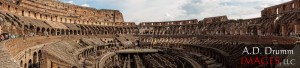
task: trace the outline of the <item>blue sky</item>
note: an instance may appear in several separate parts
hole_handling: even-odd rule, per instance
[[[226,15],[231,19],[246,19],[251,18],[260,17],[260,11],[265,7],[267,7],[275,5],[286,2],[292,0],[60,0],[60,1],[68,3],[70,3],[82,6],[91,7],[99,9],[112,9],[119,10],[123,13],[124,19],[127,22],[145,22],[166,21],[174,20],[195,19],[202,20],[203,18],[208,17]]]

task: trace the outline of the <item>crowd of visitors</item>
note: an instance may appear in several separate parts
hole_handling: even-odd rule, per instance
[[[45,33],[44,31],[42,35],[38,35],[33,32],[29,33],[30,34],[20,35],[16,34],[4,33],[0,34],[0,42],[5,40],[17,38],[23,37],[25,39],[27,37],[40,36],[45,36],[49,37],[49,36],[48,32],[45,31]]]
[[[11,34],[6,33],[2,33],[0,36],[0,41],[9,40],[7,39],[12,39],[20,37],[19,35]]]

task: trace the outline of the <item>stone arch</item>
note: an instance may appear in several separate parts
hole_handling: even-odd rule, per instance
[[[11,6],[9,5],[7,5],[7,10],[10,11]]]
[[[60,17],[60,22],[63,22],[63,18]]]
[[[23,65],[23,61],[21,59],[20,64],[21,68]]]
[[[57,35],[61,35],[61,29],[56,29],[56,33]]]
[[[78,34],[78,30],[74,30],[73,32],[74,34],[72,35],[77,35]]]
[[[54,16],[55,18],[54,22],[55,21],[58,21],[58,16]]]
[[[53,17],[51,15],[50,20],[51,21],[53,21]]]
[[[33,68],[33,64],[31,58],[28,62],[28,68]]]
[[[28,15],[26,16],[30,17],[31,12],[29,11],[28,10]]]
[[[34,13],[34,18],[37,18],[37,13]]]
[[[42,27],[41,32],[40,31],[41,35],[45,35],[43,36],[47,35],[45,34],[46,28]]]
[[[66,31],[66,35],[70,35],[70,30],[67,29]]]
[[[24,66],[24,68],[27,68],[27,63],[25,63]]]
[[[34,52],[33,57],[33,64],[36,64],[38,61],[37,52]]]
[[[61,33],[60,31],[61,34],[59,35],[66,35],[66,33],[65,29],[61,29]]]
[[[51,34],[51,32],[50,28],[47,28],[46,31],[47,35]]]
[[[41,34],[40,33],[41,28],[39,27],[37,27],[35,32],[36,32],[37,35]]]
[[[31,32],[34,32],[35,27],[32,25],[30,25],[29,30],[31,30]]]
[[[39,15],[40,19],[44,20],[43,19],[43,14],[41,14]]]
[[[69,30],[70,34],[69,32],[69,35],[74,35],[74,34],[73,30]]]
[[[38,52],[38,61],[40,62],[42,58],[42,51],[40,49]]]
[[[40,49],[38,52],[38,59],[37,57],[38,62],[37,64],[36,62],[37,66],[36,68],[40,68],[40,64],[42,59],[42,51]]]
[[[48,15],[44,15],[43,19],[44,17],[44,20],[48,20]]]
[[[108,33],[108,31],[105,30],[104,33],[106,36]]]
[[[24,31],[24,34],[28,34],[29,32],[29,26],[28,25],[24,25],[24,29],[23,27]]]
[[[78,30],[77,33],[79,35],[81,35],[81,30]]]
[[[21,15],[24,16],[25,16],[24,13],[25,15],[25,11],[23,9]]]

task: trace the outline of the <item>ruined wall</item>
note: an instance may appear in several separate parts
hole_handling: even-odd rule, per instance
[[[71,4],[64,3],[57,1],[43,1],[39,0],[33,1],[24,0],[16,1],[6,1],[2,0],[0,1],[1,3],[0,4],[2,8],[1,9],[7,12],[13,13],[13,14],[40,20],[49,22],[66,23],[82,24],[93,25],[97,25],[108,24],[114,22],[124,22],[123,17],[121,12],[117,10],[113,10],[103,9],[100,10],[92,8],[78,6]]]
[[[282,14],[283,13],[292,11],[297,10],[300,8],[300,0],[295,0],[291,1],[277,5],[265,8],[261,11],[261,16],[263,17],[273,15]]]
[[[215,16],[217,17],[213,17],[205,18],[204,17],[203,22],[208,23],[219,22],[224,21],[228,21],[228,20],[227,16]]]
[[[215,21],[212,20],[217,18],[219,17],[213,17],[207,18],[206,17],[204,21],[199,21],[198,23],[192,22],[195,24],[180,24],[180,22],[185,22],[185,21],[165,22],[160,23],[158,22],[146,22],[139,24],[140,34],[161,35],[200,35],[204,34],[211,35],[248,35],[269,36],[299,36],[299,24],[296,22],[299,22],[299,12],[292,12],[288,13],[280,14],[280,16],[279,17],[275,16],[262,17],[258,18],[248,19],[230,20],[226,20],[226,18],[222,21],[220,17],[219,20]]]
[[[174,34],[176,30],[178,33],[179,31],[183,34],[187,33],[189,32],[182,32],[185,31],[195,31],[193,30],[188,30],[188,28],[195,28],[191,26],[197,26],[198,22],[198,20],[196,19],[192,19],[190,20],[186,20],[174,21],[158,22],[143,22],[139,24],[139,31],[140,33],[138,34],[153,34],[157,35],[166,34]],[[185,26],[186,27],[181,27],[181,26]],[[191,32],[189,33],[193,33],[195,32]],[[196,28],[195,30],[197,30]],[[179,29],[176,29],[177,28]]]

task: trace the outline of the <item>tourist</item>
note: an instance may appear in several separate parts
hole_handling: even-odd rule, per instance
[[[3,41],[4,40],[4,36],[2,35],[0,35],[0,40]]]

